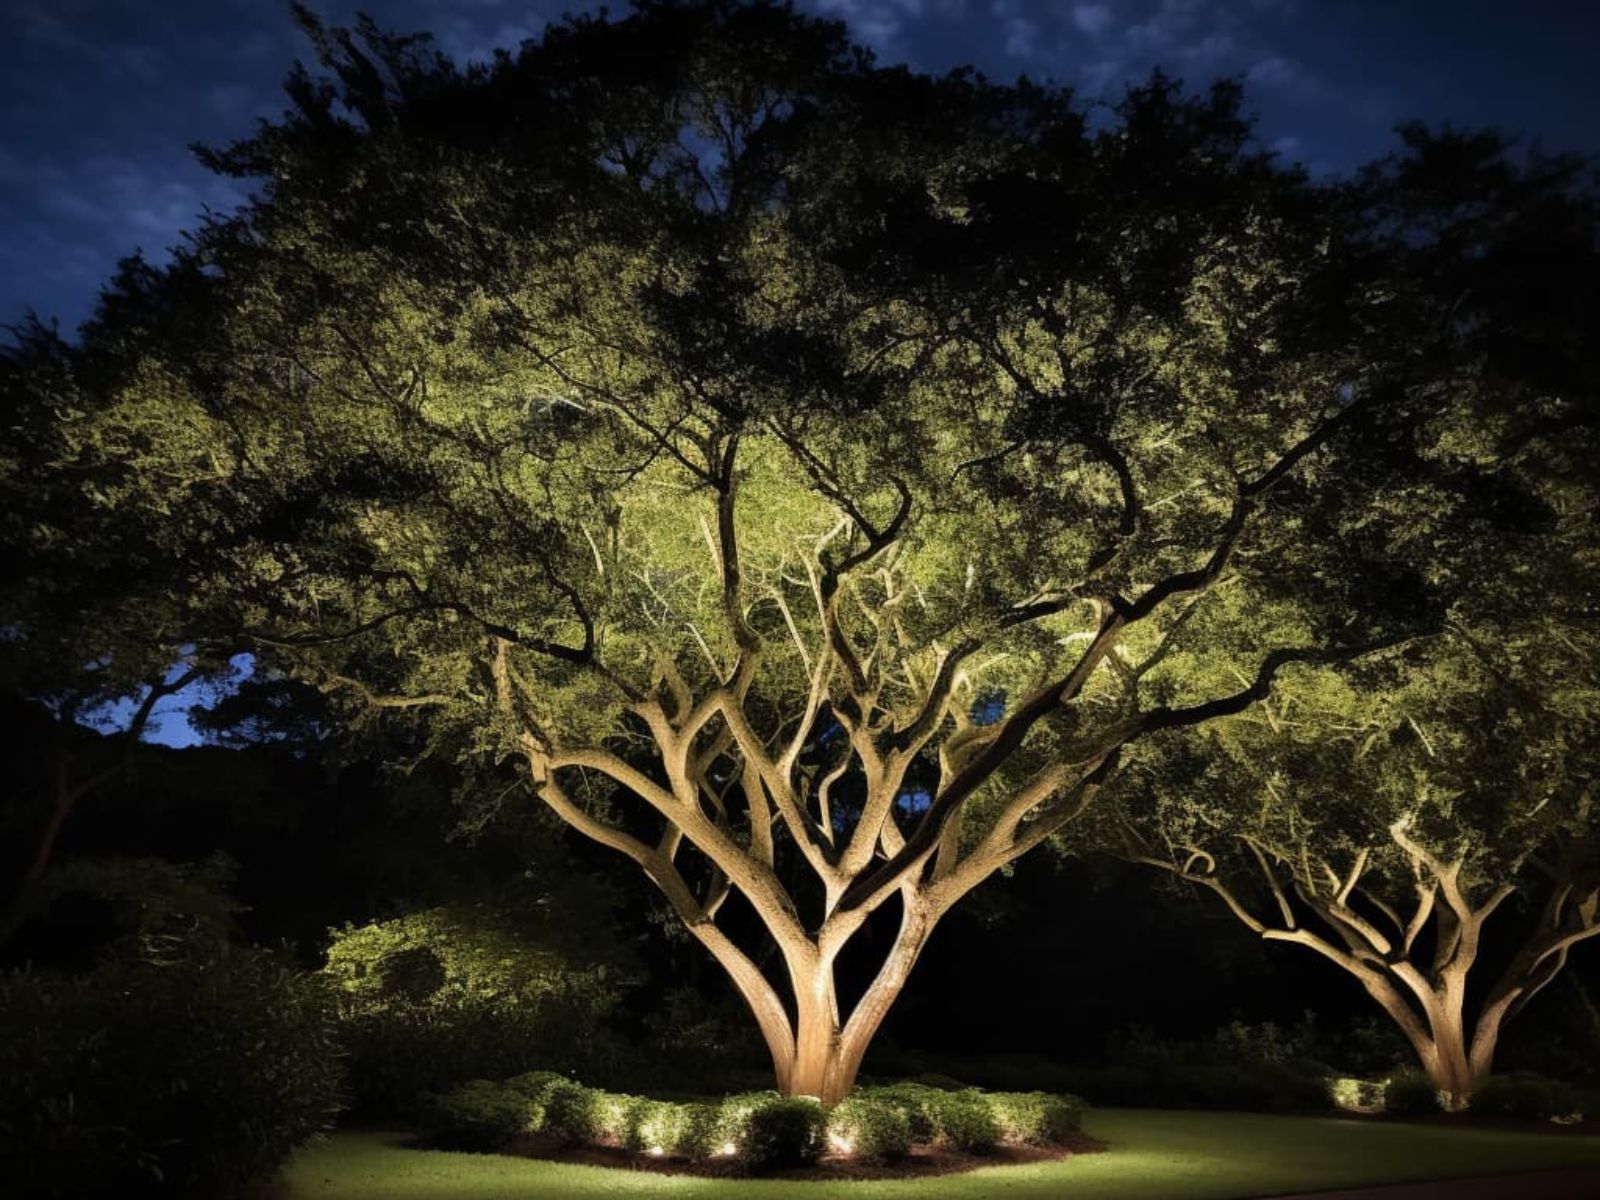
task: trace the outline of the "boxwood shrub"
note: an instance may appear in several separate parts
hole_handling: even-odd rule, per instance
[[[475,1150],[496,1149],[518,1133],[542,1130],[563,1143],[594,1142],[624,1146],[634,1151],[703,1160],[733,1157],[752,1171],[811,1164],[829,1148],[868,1161],[890,1161],[904,1156],[915,1143],[936,1144],[965,1153],[985,1153],[1001,1141],[1038,1145],[1058,1144],[1079,1127],[1084,1104],[1075,1097],[1042,1092],[987,1094],[972,1088],[949,1090],[914,1082],[862,1089],[826,1112],[813,1097],[783,1097],[772,1091],[735,1094],[717,1103],[679,1103],[588,1088],[555,1072],[534,1071],[498,1083],[476,1080],[425,1098],[420,1107],[425,1140],[442,1147]]]
[[[1001,1129],[988,1097],[974,1088],[957,1092],[944,1092],[935,1112],[939,1145],[965,1153],[981,1154],[992,1150],[1000,1140]]]
[[[944,1090],[912,1082],[903,1082],[894,1084],[858,1089],[856,1096],[881,1102],[897,1109],[907,1118],[912,1144],[931,1144],[937,1139],[940,1129],[936,1114],[937,1108],[945,1094]]]
[[[802,1166],[815,1162],[822,1152],[824,1123],[822,1108],[816,1100],[806,1097],[775,1097],[752,1108],[744,1122],[744,1138],[739,1147],[740,1160],[749,1168],[758,1170]]]
[[[1529,1072],[1487,1076],[1471,1093],[1469,1108],[1472,1113],[1544,1120],[1573,1113],[1579,1107],[1576,1092],[1566,1085]]]
[[[691,1105],[641,1098],[626,1106],[626,1127],[622,1141],[629,1149],[654,1154],[685,1154]]]
[[[570,1080],[564,1079],[549,1086],[545,1094],[542,1131],[567,1142],[598,1141],[603,1135],[602,1128],[601,1093]]]
[[[558,1072],[536,1070],[523,1073],[505,1080],[505,1086],[516,1091],[538,1106],[542,1112],[551,1090],[557,1086],[572,1081]]]
[[[858,1095],[846,1099],[833,1107],[827,1116],[826,1129],[830,1148],[869,1161],[890,1161],[905,1156],[913,1143],[910,1121],[904,1109],[885,1100],[868,1095]]]
[[[986,1098],[999,1126],[1001,1137],[1006,1142],[1039,1146],[1062,1144],[1081,1128],[1082,1117],[1086,1106],[1082,1100],[1074,1096],[1036,1091],[1032,1092],[988,1093]]]
[[[1441,1107],[1437,1087],[1422,1071],[1401,1071],[1390,1079],[1384,1091],[1383,1107],[1386,1112],[1398,1115],[1421,1115],[1440,1111]]]
[[[419,1105],[420,1130],[423,1142],[438,1148],[473,1151],[490,1151],[498,1149],[516,1135],[538,1128],[543,1118],[543,1106],[509,1085],[473,1079],[444,1092],[425,1096]]]

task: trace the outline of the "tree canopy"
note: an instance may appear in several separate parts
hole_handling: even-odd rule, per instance
[[[730,975],[757,1017],[784,1090],[838,1097],[938,919],[970,888],[1068,825],[1141,741],[1240,713],[1306,664],[1341,664],[1436,632],[1474,575],[1464,565],[1518,534],[1520,490],[1501,460],[1592,416],[1593,380],[1571,312],[1548,324],[1550,285],[1577,272],[1592,312],[1592,213],[1566,161],[1515,168],[1498,141],[1411,131],[1407,153],[1352,185],[1317,185],[1255,145],[1234,84],[1193,95],[1158,76],[1095,121],[1060,88],[880,67],[837,26],[767,4],[645,2],[624,18],[572,18],[488,64],[457,67],[418,38],[328,29],[302,11],[321,68],[292,73],[286,114],[205,160],[258,188],[241,212],[207,222],[166,269],[129,265],[76,348],[23,344],[8,388],[53,442],[48,471],[77,500],[33,534],[77,543],[121,598],[93,612],[99,628],[135,628],[146,596],[196,645],[253,647],[271,667],[326,688],[347,715],[377,710],[411,722],[432,751],[516,762],[522,786],[577,830],[633,859]],[[899,935],[854,1008],[839,999],[832,969],[845,944],[876,911],[899,912]],[[731,894],[748,903],[781,952],[787,996],[717,920]]]

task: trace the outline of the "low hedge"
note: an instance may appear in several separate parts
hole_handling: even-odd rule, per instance
[[[834,1106],[828,1113],[826,1127],[829,1147],[836,1152],[852,1155],[867,1161],[890,1161],[903,1157],[913,1144],[911,1124],[905,1109],[879,1098],[860,1095],[848,1098]]]
[[[820,1103],[810,1097],[777,1097],[754,1108],[745,1120],[744,1140],[739,1147],[739,1157],[746,1166],[756,1170],[809,1165],[821,1155],[823,1144],[824,1116]]]
[[[1540,1120],[1567,1116],[1579,1111],[1580,1105],[1575,1091],[1568,1085],[1530,1072],[1488,1076],[1476,1086],[1470,1096],[1469,1109],[1472,1113]]]
[[[900,1083],[859,1089],[856,1095],[892,1106],[904,1115],[908,1123],[911,1139],[914,1144],[931,1144],[939,1138],[940,1126],[936,1114],[945,1094],[943,1089],[912,1082]]]
[[[439,1094],[426,1095],[418,1105],[422,1140],[428,1145],[444,1149],[475,1151],[496,1151],[517,1134],[538,1129],[544,1118],[544,1107],[510,1085],[483,1080],[472,1080]]]
[[[1397,1073],[1389,1081],[1383,1093],[1383,1107],[1385,1112],[1397,1115],[1423,1115],[1440,1111],[1441,1107],[1438,1089],[1431,1079],[1421,1071],[1410,1070]]]
[[[606,1094],[570,1080],[563,1079],[547,1088],[545,1095],[542,1131],[562,1140],[573,1142],[595,1141],[603,1139],[604,1117],[600,1101]]]
[[[1000,1142],[1037,1145],[1059,1144],[1079,1129],[1086,1104],[1075,1096],[1042,1092],[988,1093],[969,1088],[953,1090],[921,1083],[906,1082],[860,1090],[858,1096],[898,1110],[906,1119],[911,1143],[933,1144],[968,1153],[985,1153]]]
[[[430,1145],[463,1150],[495,1150],[521,1132],[542,1132],[565,1143],[590,1142],[624,1146],[636,1152],[703,1160],[727,1157],[754,1171],[811,1164],[829,1149],[870,1161],[890,1161],[905,1155],[914,1143],[934,1144],[965,1153],[986,1153],[1001,1141],[1035,1145],[1059,1144],[1079,1128],[1085,1105],[1075,1097],[1042,1092],[986,1093],[972,1088],[948,1089],[913,1082],[863,1089],[826,1111],[815,1099],[762,1092],[734,1094],[717,1103],[679,1103],[589,1088],[556,1073],[534,1071],[497,1083],[473,1080],[419,1102],[423,1137]]]
[[[975,1090],[945,1093],[945,1099],[938,1107],[936,1114],[939,1130],[939,1144],[959,1152],[979,1154],[991,1151],[1001,1141],[1001,1129],[995,1113],[984,1094]]]
[[[1075,1096],[1036,1091],[1015,1093],[987,1093],[986,1098],[999,1126],[1002,1140],[1013,1143],[1039,1146],[1060,1145],[1080,1130],[1086,1104]]]

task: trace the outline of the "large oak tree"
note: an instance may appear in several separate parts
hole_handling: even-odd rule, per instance
[[[149,288],[112,291],[99,327],[23,402],[50,406],[99,514],[140,531],[138,555],[105,564],[128,587],[178,598],[197,642],[245,638],[275,667],[326,687],[347,709],[411,721],[437,752],[497,759],[513,776],[499,803],[530,797],[641,869],[750,1005],[784,1091],[839,1098],[940,918],[970,889],[1065,828],[1115,775],[1129,746],[1243,711],[1297,664],[1345,662],[1433,627],[1443,600],[1413,557],[1416,516],[1395,500],[1419,422],[1456,420],[1474,364],[1430,281],[1397,290],[1363,234],[1364,208],[1255,150],[1234,86],[1191,97],[1160,77],[1093,122],[1058,89],[879,68],[835,26],[768,5],[646,3],[623,20],[571,20],[487,65],[457,68],[419,40],[307,24],[323,69],[290,76],[291,110],[208,161],[258,187],[243,212],[208,223]],[[896,931],[862,995],[839,994],[840,953],[876,914]],[[730,914],[741,907],[777,949],[769,973]]]

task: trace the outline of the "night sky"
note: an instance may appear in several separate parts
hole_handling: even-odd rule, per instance
[[[1392,148],[1395,123],[1412,118],[1466,125],[1494,124],[1555,150],[1600,153],[1599,3],[1589,0],[1097,0],[805,0],[801,7],[840,17],[884,59],[936,71],[970,63],[997,79],[1023,74],[1073,85],[1086,100],[1111,96],[1158,65],[1196,85],[1225,74],[1245,78],[1264,144],[1320,173],[1339,173]],[[70,332],[83,318],[117,259],[137,247],[158,258],[203,208],[227,209],[241,198],[234,184],[207,175],[186,149],[191,142],[225,142],[283,107],[278,85],[289,63],[308,52],[280,0],[0,0],[0,322],[14,321],[30,307]],[[359,8],[397,31],[429,30],[456,57],[481,57],[533,35],[569,4],[535,6],[515,0],[331,0],[315,7],[331,22],[348,21]],[[181,744],[194,738],[180,712],[195,696],[172,701],[156,738]]]
[[[1225,74],[1245,77],[1265,143],[1321,172],[1342,171],[1391,147],[1393,124],[1409,117],[1499,126],[1542,139],[1545,148],[1600,152],[1599,4],[1586,0],[1064,0],[808,0],[801,7],[841,16],[882,58],[936,71],[971,62],[996,79],[1025,74],[1072,84],[1086,97],[1109,95],[1158,64],[1194,83]],[[190,141],[225,141],[281,107],[278,85],[288,64],[305,49],[280,0],[0,0],[0,315],[9,322],[31,306],[69,331],[82,319],[116,258],[136,247],[158,256],[203,207],[230,207],[239,197],[231,184],[208,176],[188,155]],[[338,22],[362,8],[393,29],[430,30],[453,55],[478,57],[532,35],[567,5],[535,6],[515,0],[331,0],[318,10]]]

